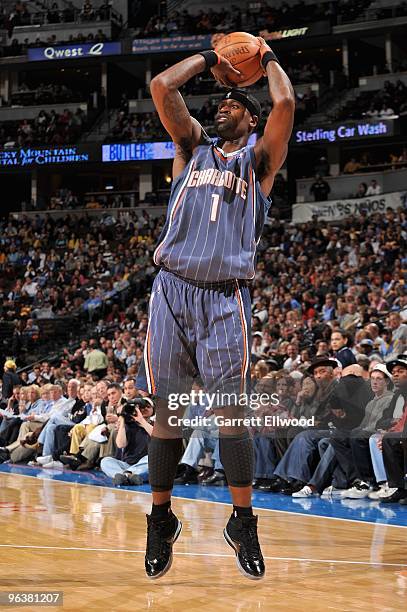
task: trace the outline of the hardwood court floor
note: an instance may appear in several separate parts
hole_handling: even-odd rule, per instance
[[[261,582],[247,580],[238,572],[232,552],[223,540],[222,531],[230,511],[227,505],[186,499],[174,499],[174,508],[185,526],[176,547],[173,567],[167,575],[157,582],[150,581],[144,576],[145,515],[150,505],[150,496],[139,492],[80,485],[2,473],[0,477],[0,505],[2,521],[0,591],[64,591],[64,610],[71,611],[196,610],[221,611],[228,610],[339,611],[370,610],[383,612],[407,610],[407,530],[403,527],[328,519],[319,517],[259,510],[261,539],[267,566],[267,577]],[[46,608],[20,607],[15,609],[33,610]]]

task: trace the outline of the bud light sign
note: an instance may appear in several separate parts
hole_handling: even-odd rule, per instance
[[[116,55],[121,54],[121,42],[100,42],[91,44],[83,44],[59,46],[51,46],[43,48],[28,48],[28,61],[34,61],[61,60],[79,59],[93,57],[99,57],[109,55]]]

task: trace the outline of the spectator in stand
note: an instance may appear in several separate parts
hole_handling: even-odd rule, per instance
[[[113,480],[113,484],[120,486],[138,485],[148,480],[148,448],[153,428],[150,420],[154,413],[154,409],[153,402],[148,398],[144,398],[145,405],[141,407],[135,406],[135,415],[133,416],[120,414],[118,418],[118,428],[115,442],[117,448],[116,457],[104,457],[101,461],[101,470]]]
[[[346,174],[352,174],[357,172],[361,167],[361,166],[360,162],[357,162],[355,158],[351,158],[351,160],[346,163],[344,167],[343,172]]]
[[[319,160],[315,166],[315,167],[314,171],[315,175],[325,176],[329,176],[330,174],[330,165],[326,157],[322,156]]]
[[[95,17],[95,13],[92,4],[89,0],[85,0],[80,14],[82,21],[90,21],[94,20]]]
[[[98,397],[96,385],[87,384],[83,386],[82,400],[85,404],[86,416],[81,422],[76,424],[70,431],[69,435],[71,439],[69,451],[69,455],[76,455],[80,450],[80,445],[89,433],[97,426],[103,423],[104,418],[102,412],[102,399]]]
[[[328,294],[327,294],[325,298],[325,302],[322,309],[322,315],[323,319],[325,322],[333,320],[335,317],[335,295],[330,293]]]
[[[388,486],[395,489],[391,496],[383,498],[380,501],[387,503],[393,503],[398,502],[402,505],[407,505],[407,490],[405,478],[406,473],[407,451],[407,444],[406,440],[407,428],[407,411],[406,390],[405,386],[401,384],[403,394],[405,401],[402,414],[400,418],[391,428],[389,432],[384,434],[381,441],[381,445],[383,452],[383,461],[388,479]],[[388,368],[391,373],[400,380],[406,380],[407,360],[407,356],[402,354],[392,361],[388,363]]]
[[[49,10],[48,9],[47,15],[47,19],[48,23],[53,24],[60,23],[61,18],[60,11],[58,5],[58,3],[54,2]]]
[[[401,155],[398,157],[397,161],[401,163],[406,162],[407,162],[407,147],[403,147]]]
[[[407,416],[406,402],[407,392],[407,364],[405,355],[400,355],[395,359],[387,364],[392,376],[395,389],[392,401],[377,424],[378,433],[372,436],[369,441],[371,457],[377,483],[379,484],[379,491],[369,493],[369,498],[389,503],[400,501],[404,498],[402,484],[400,488],[400,476],[399,471],[401,466],[401,472],[403,476],[403,467],[398,463],[400,442],[401,432],[406,433],[405,424]],[[385,469],[383,441],[385,435],[387,439],[386,447],[387,465]],[[394,478],[393,486],[388,486]],[[393,447],[396,452],[393,456]]]
[[[83,304],[83,309],[88,313],[89,321],[90,322],[94,321],[98,316],[100,309],[102,305],[102,300],[99,289],[95,290],[92,286],[88,289],[89,293],[89,297]]]
[[[104,0],[101,4],[98,9],[98,15],[101,21],[107,21],[110,19],[111,9],[111,2],[108,0]]]
[[[313,183],[310,188],[310,194],[313,195],[315,201],[317,202],[322,201],[326,201],[328,198],[331,190],[329,184],[317,174]]]
[[[294,343],[288,344],[287,351],[288,358],[284,361],[283,368],[288,371],[295,370],[301,362],[301,357],[298,351],[298,346]]]
[[[382,192],[380,185],[377,183],[376,179],[372,179],[372,180],[366,192],[366,196],[371,196],[380,195]]]
[[[84,439],[80,444],[79,454],[73,455],[66,455],[64,460],[61,456],[64,465],[69,465],[72,469],[81,471],[93,468],[99,460],[104,457],[111,456],[116,450],[115,439],[119,424],[118,420],[122,410],[123,403],[127,402],[122,396],[122,390],[119,383],[113,382],[108,385],[107,389],[108,403],[105,410],[104,422],[93,430]]]
[[[407,324],[403,322],[400,313],[394,312],[387,317],[387,324],[391,334],[391,338],[389,343],[386,343],[384,349],[386,361],[393,361],[400,354],[404,353],[407,349]]]
[[[108,362],[107,358],[106,353],[101,350],[96,339],[91,339],[89,343],[89,351],[85,359],[84,368],[90,375],[91,373],[93,379],[101,379],[105,377],[107,372]]]
[[[354,354],[348,346],[348,338],[346,332],[339,329],[337,329],[331,333],[330,347],[332,352],[333,357],[338,360],[341,364],[343,368],[356,363],[356,359]]]
[[[13,394],[9,397],[7,401],[3,399],[0,403],[1,408],[0,409],[1,420],[0,427],[0,439],[3,432],[8,426],[11,422],[15,420],[19,417],[21,403],[24,402],[24,406],[25,408],[26,394],[26,388],[19,385],[15,385],[13,389]]]
[[[384,103],[378,115],[380,117],[387,117],[394,116],[395,114],[394,110],[385,103]]]
[[[23,337],[28,348],[32,348],[32,347],[38,340],[40,336],[40,329],[38,325],[34,323],[33,319],[28,319],[25,327],[22,333]]]
[[[49,468],[62,467],[61,463],[53,459],[53,453],[55,446],[55,430],[58,425],[68,425],[73,427],[75,423],[73,419],[76,412],[82,411],[84,403],[78,396],[79,386],[79,381],[75,379],[71,379],[68,383],[67,388],[67,398],[60,398],[61,401],[56,410],[55,405],[53,413],[40,434],[38,440],[43,446],[42,451],[42,456],[37,461],[43,467]],[[83,418],[87,415],[83,414]]]
[[[13,394],[13,390],[15,386],[20,386],[21,382],[20,378],[16,372],[16,364],[12,359],[7,359],[4,365],[4,372],[2,380],[2,401],[8,400]]]
[[[358,311],[358,306],[354,301],[350,300],[345,304],[345,311],[342,317],[340,317],[340,324],[345,332],[349,330],[353,331],[361,322],[361,315]]]
[[[75,20],[75,7],[72,1],[73,0],[67,0],[63,9],[62,13],[63,17],[63,21],[67,23],[72,22]]]
[[[368,187],[367,188],[367,184],[364,182],[363,182],[359,184],[356,192],[354,195],[355,198],[361,198],[366,196]]]

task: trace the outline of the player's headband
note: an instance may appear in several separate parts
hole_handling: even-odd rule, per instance
[[[260,119],[261,115],[261,106],[257,99],[248,93],[244,90],[239,88],[232,88],[226,95],[223,99],[233,99],[241,103],[249,111],[252,116],[255,115]]]

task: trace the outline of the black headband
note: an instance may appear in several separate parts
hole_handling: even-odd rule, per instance
[[[252,116],[255,115],[260,119],[261,115],[261,106],[258,100],[244,90],[239,88],[232,88],[226,95],[223,99],[233,99],[241,103],[249,111]]]

